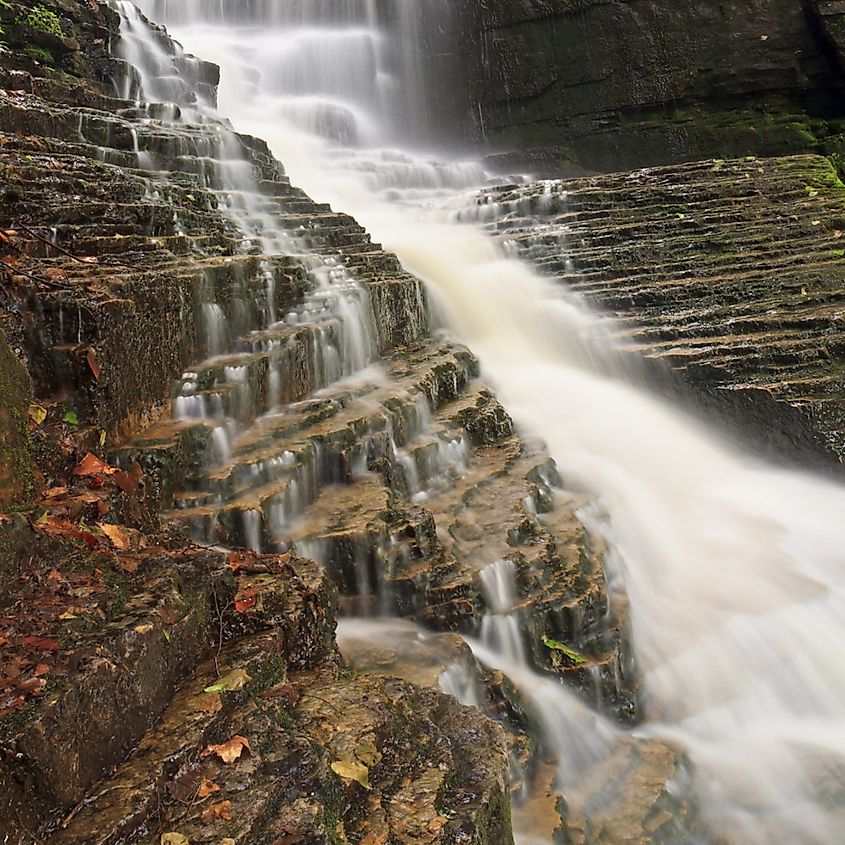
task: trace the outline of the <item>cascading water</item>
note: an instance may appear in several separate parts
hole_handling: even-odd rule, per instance
[[[502,252],[479,228],[450,222],[454,211],[441,210],[443,198],[480,184],[487,176],[479,163],[445,162],[389,147],[405,134],[392,121],[398,100],[414,101],[412,69],[396,56],[417,55],[416,46],[400,40],[413,34],[413,0],[397,0],[399,26],[384,27],[372,3],[271,1],[257,3],[147,0],[141,9],[172,28],[189,50],[222,66],[220,109],[238,129],[266,139],[296,181],[316,197],[353,214],[426,281],[433,301],[452,331],[479,355],[485,372],[523,429],[545,439],[563,474],[597,491],[608,515],[599,525],[614,548],[631,606],[633,637],[641,676],[647,722],[639,730],[668,740],[691,760],[696,799],[714,840],[759,845],[776,841],[810,845],[833,845],[841,840],[845,766],[845,491],[838,485],[753,462],[725,446],[700,425],[627,381],[600,321],[575,300]],[[545,734],[560,738],[560,755],[572,754],[575,738],[600,754],[610,737],[576,712],[545,700],[560,695],[541,685],[532,694]],[[477,656],[529,685],[528,669],[478,645]],[[260,221],[251,231],[263,238]]]

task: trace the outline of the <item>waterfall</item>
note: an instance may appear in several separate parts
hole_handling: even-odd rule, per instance
[[[749,459],[722,442],[701,423],[653,396],[630,378],[603,322],[576,298],[505,254],[476,224],[455,222],[455,196],[490,178],[479,162],[442,161],[413,149],[402,126],[404,89],[413,104],[413,62],[397,62],[396,55],[418,56],[411,25],[387,26],[366,2],[146,0],[141,9],[173,30],[191,52],[222,66],[219,110],[239,130],[266,139],[295,182],[317,198],[352,214],[423,280],[445,325],[479,356],[484,372],[522,429],[546,440],[562,474],[596,492],[608,516],[599,525],[611,546],[631,607],[631,622],[646,711],[645,733],[667,740],[691,761],[696,801],[716,841],[757,845],[833,845],[841,841],[845,746],[845,490],[837,484]],[[565,760],[590,761],[613,737],[551,682],[539,683],[514,654],[477,644],[476,655],[528,688],[542,732]],[[266,237],[259,227],[246,225],[245,237]],[[395,0],[406,19],[413,0]],[[351,332],[344,355],[358,348]],[[369,360],[362,350],[355,367]]]

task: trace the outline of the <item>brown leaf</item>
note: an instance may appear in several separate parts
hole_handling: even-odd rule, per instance
[[[139,488],[139,481],[134,476],[127,472],[120,470],[112,475],[112,480],[118,488],[128,493],[134,492]]]
[[[222,710],[222,700],[219,694],[214,693],[203,696],[203,697],[199,699],[195,707],[196,711],[206,713],[212,715]]]
[[[127,530],[123,529],[119,526],[107,523],[99,522],[97,526],[109,539],[116,549],[126,551],[131,548],[130,535]]]
[[[218,819],[231,820],[230,811],[232,807],[232,803],[230,799],[210,805],[201,815],[203,823],[208,824]]]
[[[56,641],[51,639],[42,639],[36,636],[26,636],[24,639],[24,643],[27,647],[44,651],[58,652],[61,648],[60,644]]]
[[[74,470],[72,475],[79,476],[92,476],[100,474],[113,475],[119,471],[118,469],[110,466],[106,463],[89,452],[77,466]]]
[[[49,673],[50,669],[48,665],[43,663],[39,663],[36,667],[35,672],[35,677],[41,677]]]
[[[258,595],[258,591],[254,589],[249,589],[239,592],[234,598],[235,610],[239,613],[248,612],[256,607]]]
[[[367,789],[371,788],[369,782],[369,768],[355,761],[337,761],[331,764],[331,769],[343,779],[357,782]]]
[[[37,677],[33,677],[33,678],[20,682],[16,686],[21,692],[33,694],[37,694],[43,691],[47,684],[47,683],[43,678]]]
[[[206,757],[211,755],[215,755],[220,758],[223,762],[229,764],[240,758],[244,751],[251,753],[251,748],[248,740],[242,736],[236,735],[226,742],[218,745],[209,745],[202,753],[201,757]]]
[[[119,568],[128,574],[133,574],[140,568],[140,561],[132,557],[124,555],[118,555],[117,557]]]
[[[47,489],[43,494],[43,498],[47,499],[52,498],[56,498],[64,495],[68,492],[68,488],[64,486],[60,486]]]
[[[88,347],[86,358],[87,363],[96,381],[99,381],[101,370],[101,366],[98,360],[96,350],[92,347]]]
[[[44,270],[43,273],[45,277],[52,281],[60,281],[66,279],[66,275],[65,272],[58,268],[51,267]]]
[[[289,683],[284,683],[271,688],[262,693],[261,697],[267,699],[281,698],[290,705],[295,705],[298,701],[300,696],[296,689]]]
[[[214,782],[207,778],[204,777],[197,790],[196,796],[198,800],[203,800],[211,795],[220,791],[220,786]]]
[[[198,768],[193,770],[185,772],[167,784],[167,789],[172,798],[176,801],[185,804],[192,802],[195,798],[204,778]]]

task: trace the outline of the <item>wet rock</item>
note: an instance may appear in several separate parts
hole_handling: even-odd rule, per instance
[[[722,160],[496,191],[480,202],[499,204],[491,229],[514,243],[536,267],[614,318],[620,349],[642,353],[651,364],[636,373],[689,406],[713,415],[733,437],[762,451],[820,467],[840,462],[845,452],[842,392],[838,369],[842,353],[841,295],[845,252],[845,189],[831,161],[816,156],[775,159]]]
[[[0,328],[0,506],[25,504],[31,500],[35,489],[35,468],[28,429],[29,407],[32,395],[31,383],[28,374],[10,348],[4,332]]]
[[[448,116],[444,129],[484,143],[504,172],[525,171],[553,178],[687,161],[702,158],[818,152],[829,154],[843,150],[841,10],[832,2],[795,3],[790,0],[755,0],[751,2],[708,2],[680,5],[669,0],[613,0],[527,0],[523,2],[465,3],[453,17],[452,36],[431,32],[434,56],[459,52],[466,60],[453,73],[468,81],[459,87],[440,78],[437,108]]]

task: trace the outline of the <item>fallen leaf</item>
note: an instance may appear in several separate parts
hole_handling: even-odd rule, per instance
[[[60,486],[47,489],[43,494],[43,498],[47,499],[50,498],[56,498],[65,495],[68,491],[67,487]]]
[[[148,623],[135,626],[134,631],[140,635],[145,635],[153,630],[153,625]]]
[[[289,683],[284,683],[271,688],[262,693],[261,697],[265,699],[270,699],[281,698],[289,705],[295,705],[298,701],[300,696],[296,689]]]
[[[197,711],[212,715],[222,710],[223,705],[220,697],[218,693],[213,693],[200,698],[197,702],[195,709]]]
[[[357,759],[366,766],[371,767],[376,765],[382,760],[382,755],[377,749],[374,743],[368,740],[362,740],[356,747],[354,752]]]
[[[125,492],[130,493],[136,491],[139,486],[139,482],[133,475],[121,470],[119,470],[111,476],[115,485]]]
[[[231,820],[230,810],[233,806],[231,800],[225,800],[211,805],[202,812],[201,817],[202,822],[207,824],[219,819],[226,820]]]
[[[95,348],[93,347],[88,347],[86,358],[87,363],[96,381],[99,381],[101,372],[101,366],[98,360]]]
[[[255,608],[257,603],[258,591],[254,589],[247,589],[240,592],[235,596],[234,602],[236,612],[243,613]]]
[[[220,786],[214,782],[207,778],[204,777],[198,788],[196,794],[198,800],[203,800],[211,795],[220,791]]]
[[[47,410],[42,406],[35,403],[29,405],[28,414],[35,424],[40,426],[45,420],[47,416]]]
[[[448,823],[448,818],[442,815],[438,815],[428,823],[428,831],[435,833],[439,831],[444,825]]]
[[[22,692],[36,694],[42,692],[48,683],[43,678],[36,677],[20,682],[15,686]]]
[[[226,742],[215,745],[208,745],[202,753],[201,757],[206,757],[211,755],[215,755],[221,759],[224,763],[229,764],[239,759],[244,752],[251,753],[251,748],[248,740],[242,736],[236,735]]]
[[[116,549],[125,551],[129,550],[131,546],[129,533],[117,525],[99,522],[97,526],[109,539]]]
[[[192,802],[195,798],[202,783],[203,779],[202,775],[198,769],[195,769],[185,772],[167,784],[167,789],[172,798],[180,803],[187,804]]]
[[[58,618],[61,620],[69,620],[78,618],[78,615],[68,612],[63,612]]]
[[[186,836],[175,832],[170,832],[166,833],[163,833],[160,840],[160,845],[189,845],[189,841]]]
[[[80,262],[90,264],[98,264],[98,258],[93,256],[89,257],[82,257],[78,259]]]
[[[79,424],[78,415],[72,411],[68,411],[62,416],[62,421],[70,425],[75,426]]]
[[[43,273],[49,280],[54,281],[59,281],[63,280],[67,278],[65,272],[58,268],[51,268],[44,269]]]
[[[24,638],[24,644],[31,648],[46,651],[58,652],[61,648],[60,644],[56,641],[51,639],[43,639],[36,636],[28,636]]]
[[[106,463],[89,452],[75,468],[72,475],[79,476],[92,476],[100,474],[113,475],[121,471],[116,468],[110,466]]]
[[[242,689],[252,679],[244,669],[235,669],[210,686],[205,688],[203,692],[210,693],[216,693],[228,691],[237,691]]]
[[[369,784],[369,770],[366,766],[354,761],[337,761],[331,764],[331,769],[344,780],[353,781],[357,782],[367,789],[371,788]]]
[[[220,845],[236,845],[236,843],[235,839],[231,838],[223,838],[221,841]]]
[[[41,677],[49,673],[50,669],[48,665],[43,663],[39,663],[36,667],[35,672],[35,677]]]

